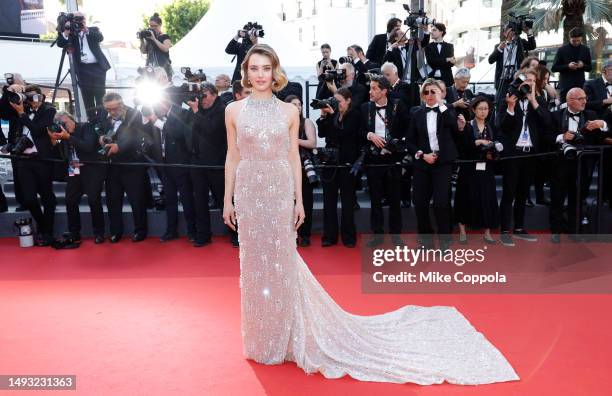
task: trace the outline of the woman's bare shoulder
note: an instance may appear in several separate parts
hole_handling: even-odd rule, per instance
[[[233,101],[227,104],[225,110],[226,117],[233,117],[237,116],[237,115],[244,106],[246,102],[246,98],[245,98],[238,101]]]

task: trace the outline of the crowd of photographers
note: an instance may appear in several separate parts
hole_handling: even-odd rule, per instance
[[[503,29],[503,41],[494,48],[488,62],[495,65],[496,96],[471,91],[469,68],[452,69],[457,62],[452,44],[444,41],[446,27],[420,13],[411,13],[405,21],[392,17],[385,33],[375,36],[366,51],[359,45],[350,45],[338,60],[332,58],[330,45],[321,45],[322,59],[315,65],[319,82],[311,108],[321,110],[316,123],[301,116],[299,141],[303,166],[303,196],[307,220],[299,230],[299,246],[310,246],[314,186],[320,183],[323,190],[323,225],[322,246],[357,244],[354,211],[359,208],[355,191],[367,187],[371,203],[371,245],[381,244],[385,233],[383,207],[388,205],[388,231],[396,244],[402,244],[402,209],[414,204],[419,240],[426,248],[434,246],[434,226],[442,249],[449,246],[454,225],[459,225],[458,243],[467,243],[467,229],[482,229],[484,242],[514,246],[514,239],[538,240],[525,229],[525,206],[531,205],[530,188],[535,185],[537,204],[549,205],[551,240],[559,243],[561,233],[578,234],[587,222],[585,204],[598,156],[581,155],[585,148],[612,146],[611,116],[612,90],[612,62],[604,63],[601,75],[585,82],[584,74],[593,67],[588,47],[581,43],[583,32],[577,29],[570,31],[570,43],[559,48],[551,69],[528,53],[537,47],[528,18],[514,17]],[[36,223],[38,246],[78,247],[81,237],[79,202],[86,194],[96,243],[104,243],[106,229],[101,195],[105,191],[110,224],[110,243],[118,242],[123,237],[122,211],[125,194],[132,211],[134,226],[133,242],[143,241],[147,235],[147,210],[152,200],[150,177],[153,172],[162,182],[167,225],[162,242],[178,239],[178,203],[182,205],[189,240],[198,248],[211,242],[211,207],[223,205],[225,155],[227,147],[224,114],[226,103],[249,96],[249,88],[241,87],[239,66],[247,51],[265,35],[257,23],[246,24],[229,43],[225,51],[238,57],[233,77],[219,75],[212,84],[202,71],[181,70],[188,82],[178,87],[171,85],[170,38],[161,32],[162,21],[157,14],[150,18],[150,29],[138,33],[148,64],[140,71],[142,83],[152,82],[161,89],[161,96],[151,105],[145,100],[130,108],[116,92],[105,93],[105,74],[109,64],[98,46],[103,39],[100,30],[87,27],[80,13],[63,19],[58,46],[71,49],[89,122],[77,122],[70,113],[58,112],[48,103],[39,87],[25,83],[19,74],[7,74],[0,105],[0,117],[9,121],[9,140],[3,142],[3,154],[11,153],[18,210],[29,210]],[[65,180],[68,229],[61,240],[55,239],[54,223],[56,200],[52,186],[53,180]],[[291,83],[276,96],[302,109],[303,99],[301,84]],[[612,172],[605,173],[604,200],[612,199]],[[495,175],[502,173],[504,190],[498,203]],[[601,167],[611,170],[612,150],[605,150]],[[549,83],[550,72],[559,72],[558,91]],[[237,234],[227,228],[233,245],[238,246]],[[325,140],[325,147],[316,148],[316,136]],[[340,225],[338,221],[338,193],[341,201]],[[545,195],[544,184],[550,185],[550,198]],[[360,185],[364,174],[368,187]],[[436,221],[429,219],[431,206]],[[499,241],[492,236],[499,229]]]

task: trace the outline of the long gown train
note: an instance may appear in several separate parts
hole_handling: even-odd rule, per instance
[[[321,372],[326,378],[338,378],[347,374],[358,380],[401,383],[433,384],[445,382],[460,384],[481,384],[518,380],[517,374],[501,353],[453,307],[431,307],[405,306],[394,311],[372,316],[354,315],[343,310],[320,285],[296,250],[296,233],[293,227],[294,181],[288,157],[289,142],[288,121],[279,100],[274,97],[268,100],[246,99],[237,121],[237,142],[241,159],[237,169],[234,194],[240,250],[241,326],[244,353],[247,358],[263,364],[279,364],[285,361],[293,361],[307,373]]]

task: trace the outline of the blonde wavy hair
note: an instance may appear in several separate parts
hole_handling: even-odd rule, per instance
[[[257,54],[268,57],[271,61],[272,65],[272,77],[273,79],[272,88],[274,92],[280,91],[288,85],[288,80],[281,68],[279,59],[275,51],[269,45],[263,44],[257,44],[250,48],[245,57],[241,65],[241,71],[242,77],[241,82],[243,87],[248,88],[252,88],[252,85],[248,79],[248,65],[250,58],[253,54]]]

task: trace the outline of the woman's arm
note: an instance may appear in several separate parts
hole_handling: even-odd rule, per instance
[[[299,129],[299,116],[297,108],[293,107],[289,112],[290,121],[289,130],[290,144],[288,158],[293,171],[295,196],[296,204],[302,204],[301,183],[301,177],[302,173],[301,168],[301,163],[299,153],[299,145],[298,141]]]
[[[168,53],[172,45],[171,41],[168,37],[162,42],[159,41],[155,36],[156,35],[152,35],[151,38],[152,40],[161,51]]]
[[[236,113],[236,102],[227,106],[225,110],[225,120],[227,135],[227,152],[225,166],[225,181],[224,204],[224,212],[223,216],[227,225],[234,230],[236,230],[235,225],[236,224],[235,215],[233,208],[233,200],[235,184],[236,170],[240,161],[240,154],[237,145],[237,136],[234,117]]]
[[[314,149],[316,146],[316,129],[314,123],[309,119],[305,119],[305,132],[307,139],[299,139],[299,145],[306,149]]]

